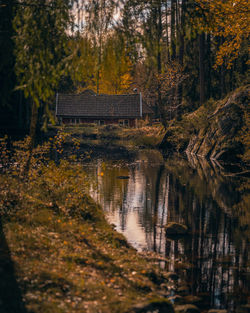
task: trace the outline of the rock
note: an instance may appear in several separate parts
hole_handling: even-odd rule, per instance
[[[157,300],[147,304],[139,304],[127,311],[127,313],[156,313],[154,312],[161,313],[175,313],[172,304],[167,300]]]
[[[190,304],[186,304],[184,305],[180,305],[174,306],[175,310],[175,312],[182,313],[200,313],[200,310],[194,305]]]
[[[166,226],[165,225],[166,235],[175,236],[185,235],[186,234],[188,230],[187,226],[176,222],[170,222]]]
[[[242,148],[247,144],[242,140],[238,139],[240,132],[244,126],[244,114],[246,114],[249,103],[249,85],[245,88],[240,88],[224,99],[218,102],[215,110],[207,119],[207,125],[201,128],[198,134],[194,134],[190,139],[186,152],[207,158],[210,158],[214,160],[233,161],[237,161],[239,157],[246,149]]]
[[[250,159],[248,137],[249,110],[250,94],[250,84],[236,89],[224,98],[212,104],[208,107],[202,106],[195,111],[187,115],[184,119],[193,121],[189,126],[181,121],[176,121],[173,126],[168,127],[164,137],[160,146],[164,153],[168,154],[175,151],[183,152],[184,150],[188,154],[195,155],[204,158],[215,160],[221,160],[225,162],[235,163],[241,160],[244,164],[249,164]],[[192,127],[194,122],[197,127]]]

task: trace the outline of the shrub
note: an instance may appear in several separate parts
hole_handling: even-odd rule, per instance
[[[25,167],[28,156],[29,138],[27,138],[23,141],[15,142],[11,151],[7,151],[6,146],[6,140],[1,140],[1,154],[8,156],[2,165],[0,179],[0,214],[12,214],[19,208],[31,207],[39,209],[40,207],[52,209],[56,213],[67,215],[76,215],[83,218],[94,220],[102,218],[101,210],[91,199],[88,195],[89,182],[85,173],[81,165],[74,161],[74,156],[67,160],[57,158],[57,162],[50,159],[51,154],[56,153],[61,155],[63,150],[63,142],[65,138],[63,134],[59,134],[41,146],[39,146],[33,151],[30,163],[29,173],[25,173]]]

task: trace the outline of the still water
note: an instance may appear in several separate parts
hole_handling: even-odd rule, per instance
[[[114,224],[119,232],[123,233],[131,244],[140,251],[153,251],[168,259],[168,262],[162,262],[160,266],[165,267],[167,271],[174,271],[188,284],[189,294],[200,296],[203,308],[226,308],[228,312],[235,312],[238,306],[246,304],[249,299],[249,278],[250,274],[249,251],[250,218],[249,197],[249,178],[235,176],[232,172],[228,172],[218,164],[192,158],[179,158],[164,160],[159,151],[141,151],[131,158],[110,157],[106,156],[94,158],[84,165],[93,182],[92,195],[104,208],[108,221]],[[172,240],[165,236],[164,225],[173,221],[183,223],[189,227],[189,235],[182,239]]]

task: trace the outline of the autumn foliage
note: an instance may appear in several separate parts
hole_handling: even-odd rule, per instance
[[[219,47],[216,58],[216,66],[220,66],[224,63],[231,69],[233,62],[238,56],[242,48],[244,41],[249,39],[250,29],[249,1],[245,0],[212,0],[214,1],[206,0],[198,0],[197,2],[199,6],[196,10],[200,10],[202,14],[200,20],[200,24],[205,31],[210,32],[215,36],[221,37],[223,39],[221,44]]]

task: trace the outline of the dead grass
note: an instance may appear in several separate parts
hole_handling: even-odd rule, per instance
[[[119,140],[119,144],[122,144],[122,140],[124,145],[128,144],[133,147],[139,147],[153,148],[158,146],[161,142],[163,138],[165,132],[163,127],[159,124],[151,126],[144,124],[137,128],[121,127],[117,125],[107,125],[103,126],[91,125],[88,124],[79,126],[79,125],[64,126],[63,131],[67,134],[71,135],[72,138],[77,137],[82,139],[86,138],[107,139],[115,140]],[[54,129],[58,129],[56,126]]]

